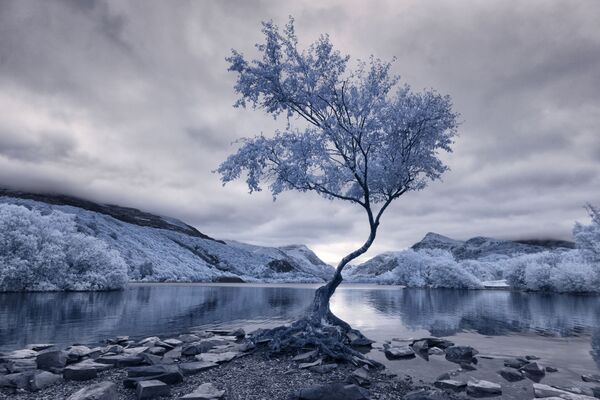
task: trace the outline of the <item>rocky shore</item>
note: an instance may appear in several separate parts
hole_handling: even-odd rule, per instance
[[[557,368],[542,365],[532,356],[504,360],[504,368],[498,372],[498,382],[469,379],[459,372],[474,370],[482,358],[473,347],[456,345],[445,339],[425,338],[408,341],[393,340],[386,342],[381,350],[390,361],[419,357],[442,356],[459,367],[457,372],[449,372],[433,380],[430,386],[416,385],[410,377],[396,375],[358,358],[355,365],[351,363],[339,364],[311,349],[299,354],[271,354],[264,343],[255,343],[242,329],[232,331],[196,331],[169,338],[150,337],[140,340],[132,340],[128,337],[113,338],[97,347],[74,345],[61,350],[50,344],[31,345],[24,349],[0,355],[0,399],[33,400],[100,400],[169,398],[186,400],[211,399],[359,400],[366,399],[447,400],[480,397],[502,397],[502,381],[511,382],[527,379],[532,382],[535,398],[578,400],[590,400],[600,396],[600,391],[593,387],[559,387],[538,383],[544,375],[554,373]],[[583,375],[581,381],[600,385],[600,375]]]

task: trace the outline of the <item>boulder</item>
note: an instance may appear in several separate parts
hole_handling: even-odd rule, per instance
[[[109,345],[111,346],[106,346],[103,351],[103,353],[122,354],[124,351],[124,347],[120,345]]]
[[[93,379],[97,377],[98,373],[98,369],[93,366],[89,364],[75,364],[64,367],[63,374],[64,379],[69,380],[83,381]]]
[[[511,368],[504,368],[497,372],[503,377],[503,378],[510,382],[514,382],[519,381],[525,379],[525,378],[521,372],[515,369]]]
[[[68,400],[118,400],[118,396],[115,383],[105,381],[92,385],[83,388],[73,394],[66,399]]]
[[[467,394],[474,396],[479,396],[500,395],[502,392],[501,385],[491,382],[483,380],[478,380],[472,379],[467,384]]]
[[[198,361],[196,362],[192,362],[182,363],[178,364],[178,366],[183,375],[192,375],[208,369],[216,367],[219,364],[212,362]]]
[[[159,337],[155,336],[151,337],[148,337],[143,339],[138,342],[138,345],[144,345],[150,347],[155,346],[153,345],[157,342],[160,342],[161,340]]]
[[[150,348],[146,346],[140,346],[136,347],[132,347],[123,349],[124,350],[120,353],[131,355],[139,355],[148,351]]]
[[[161,381],[157,380],[149,380],[145,381],[141,381],[137,383],[136,392],[136,396],[137,400],[150,399],[162,396],[166,396],[170,395],[170,389],[168,385]]]
[[[60,371],[66,366],[67,360],[67,353],[63,351],[47,351],[37,354],[36,361],[38,369],[46,370],[53,372]]]
[[[85,357],[89,355],[91,351],[91,349],[86,346],[80,345],[75,345],[66,349],[68,359],[71,360],[77,360],[83,357]]]
[[[445,358],[449,361],[456,363],[470,363],[474,362],[474,356],[479,352],[473,348],[469,346],[451,346],[446,349],[446,353]]]
[[[429,348],[429,344],[427,340],[417,340],[412,343],[412,348],[414,352],[421,353],[427,353]]]
[[[545,375],[545,369],[542,367],[536,362],[532,362],[527,364],[520,368],[521,371],[529,375],[541,376]]]
[[[289,398],[299,400],[367,400],[370,398],[368,390],[356,385],[339,383],[335,383],[303,389],[302,389]]]
[[[225,394],[225,390],[220,390],[211,383],[204,383],[191,393],[187,395],[180,397],[180,399],[193,400],[214,400],[223,398],[224,394]]]
[[[434,386],[440,389],[453,390],[451,391],[458,392],[463,390],[466,388],[467,384],[465,382],[449,379],[445,379],[447,380],[439,380],[434,383]]]

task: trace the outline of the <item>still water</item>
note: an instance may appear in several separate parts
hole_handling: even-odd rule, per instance
[[[548,374],[542,383],[584,386],[579,376],[584,373],[597,373],[600,365],[600,297],[527,293],[504,291],[470,291],[429,289],[408,289],[367,285],[342,285],[332,300],[332,310],[339,316],[377,342],[370,356],[383,362],[393,371],[412,375],[425,381],[433,381],[440,373],[458,369],[441,356],[432,356],[429,361],[418,358],[413,360],[387,361],[379,349],[385,340],[414,338],[432,335],[446,337],[458,344],[472,345],[487,357],[470,376],[492,380],[506,385],[504,399],[531,398],[531,382],[507,384],[496,373],[506,356],[522,356],[529,354],[541,357],[541,363],[558,367],[559,373]],[[95,344],[106,338],[121,335],[136,337],[163,336],[184,332],[193,327],[242,327],[247,330],[278,325],[299,317],[312,299],[315,285],[185,284],[135,284],[125,291],[89,293],[0,293],[0,351],[21,348],[30,343]]]

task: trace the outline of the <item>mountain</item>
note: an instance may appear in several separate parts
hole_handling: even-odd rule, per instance
[[[439,234],[430,232],[426,234],[422,240],[416,243],[411,247],[413,250],[432,249],[441,249],[450,251],[457,260],[472,259],[480,259],[487,256],[496,255],[512,256],[518,254],[529,254],[552,250],[571,249],[575,247],[574,243],[566,241],[547,239],[517,240],[519,241],[497,239],[486,237],[476,237],[463,241],[452,239]]]
[[[0,189],[0,203],[16,204],[46,212],[56,210],[73,215],[79,231],[103,240],[112,248],[119,252],[128,265],[130,279],[152,282],[170,281],[209,282],[323,282],[333,274],[333,268],[322,261],[310,249],[302,245],[283,246],[278,248],[258,246],[232,241],[218,240],[175,218],[159,216],[133,208],[98,203],[70,196],[47,194],[38,194]]]

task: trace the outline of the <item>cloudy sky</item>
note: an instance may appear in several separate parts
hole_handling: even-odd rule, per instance
[[[329,263],[362,243],[366,236],[366,219],[358,208],[306,194],[285,193],[274,204],[268,192],[250,195],[241,183],[222,187],[213,170],[234,148],[231,144],[236,138],[271,132],[277,123],[259,112],[233,108],[235,75],[228,73],[225,58],[233,47],[251,56],[254,43],[260,40],[260,20],[272,19],[282,25],[293,14],[301,42],[307,44],[326,31],[341,51],[363,60],[371,54],[384,58],[398,57],[395,70],[416,89],[432,87],[452,96],[463,121],[453,155],[446,157],[452,171],[425,191],[409,194],[394,203],[383,222],[377,241],[367,256],[409,246],[430,230],[460,239],[483,234],[503,238],[569,238],[574,220],[586,221],[585,202],[600,202],[600,1],[497,0],[309,1],[246,0],[230,1],[94,1],[90,0],[48,1],[4,0],[0,4],[0,185],[29,190],[62,192],[181,218],[211,236],[267,245],[306,243]]]

